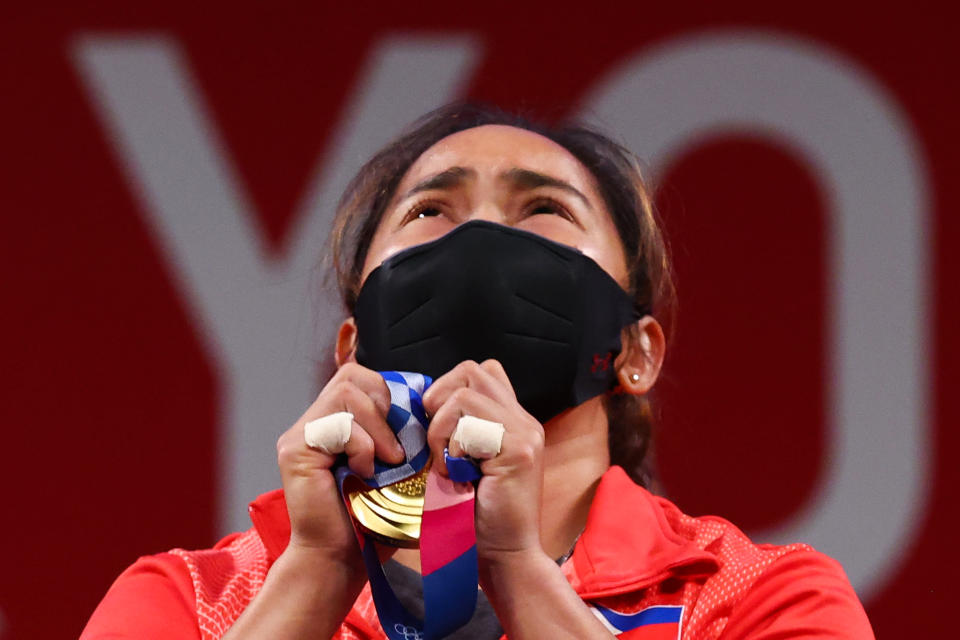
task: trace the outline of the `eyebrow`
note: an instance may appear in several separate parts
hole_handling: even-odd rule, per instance
[[[565,191],[579,198],[589,209],[593,208],[587,197],[572,185],[566,181],[530,170],[518,168],[513,168],[501,174],[500,178],[511,183],[514,188],[525,190],[530,190],[542,187],[551,187]],[[406,199],[415,194],[424,191],[450,189],[458,186],[468,179],[476,177],[477,172],[472,169],[458,166],[454,166],[434,175],[428,177],[416,184],[403,195],[402,199]]]
[[[406,199],[415,194],[424,191],[449,189],[458,186],[467,179],[476,177],[476,171],[471,169],[458,166],[454,166],[434,175],[428,177],[418,183],[410,189],[403,195],[402,199]]]
[[[501,177],[512,183],[515,187],[528,190],[543,187],[550,187],[559,189],[567,192],[579,198],[589,209],[593,208],[587,197],[583,193],[567,182],[550,176],[526,169],[515,168],[507,171]]]

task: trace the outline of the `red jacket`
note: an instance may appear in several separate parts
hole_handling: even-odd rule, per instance
[[[682,639],[873,638],[869,622],[839,563],[803,544],[780,546],[755,544],[729,522],[713,516],[695,518],[683,514],[675,505],[635,485],[619,467],[612,467],[601,480],[583,533],[564,571],[573,588],[588,604],[627,614],[662,605],[682,606],[680,625],[649,624],[622,634],[624,640]],[[80,640],[131,638],[143,639],[219,639],[258,592],[271,565],[287,545],[290,531],[282,490],[263,495],[249,506],[254,528],[224,538],[211,550],[174,552],[141,558],[118,578],[92,616]],[[384,638],[367,585],[334,638],[351,639]]]

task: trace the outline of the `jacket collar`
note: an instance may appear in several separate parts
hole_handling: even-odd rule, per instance
[[[699,547],[693,540],[682,536],[673,523],[683,515],[674,505],[665,499],[655,496],[633,482],[621,467],[613,466],[602,477],[589,512],[585,530],[576,546],[572,557],[579,581],[578,592],[585,599],[625,594],[652,586],[672,577],[687,579],[712,575],[719,567],[716,556]]]
[[[670,577],[689,579],[713,574],[719,567],[716,557],[681,535],[673,523],[683,514],[667,500],[653,495],[632,482],[622,468],[613,466],[602,477],[589,512],[585,530],[576,546],[572,558],[579,582],[578,591],[583,598],[597,598],[628,593],[657,584]],[[260,495],[249,507],[251,520],[266,548],[269,562],[273,563],[286,547],[290,536],[290,525],[282,489]]]
[[[271,566],[286,548],[290,540],[291,530],[283,489],[278,489],[261,495],[254,501],[249,504],[248,509],[251,520],[267,551],[268,562]]]

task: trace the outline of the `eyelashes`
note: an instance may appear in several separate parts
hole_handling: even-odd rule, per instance
[[[530,200],[521,209],[521,218],[530,217],[536,215],[557,215],[575,223],[576,219],[562,203],[552,198],[540,196]],[[447,215],[451,208],[443,203],[429,200],[425,200],[415,203],[409,207],[403,216],[401,224],[403,225],[416,220]]]
[[[540,197],[531,201],[527,207],[528,215],[539,215],[548,214],[559,215],[571,221],[575,221],[574,217],[564,205],[555,199],[546,197]]]
[[[442,215],[443,211],[443,206],[429,201],[417,202],[409,208],[403,218],[404,223],[414,220]]]

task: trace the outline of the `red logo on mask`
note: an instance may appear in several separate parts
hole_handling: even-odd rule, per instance
[[[593,363],[591,367],[591,373],[595,373],[607,371],[611,364],[612,352],[608,352],[602,357],[598,354],[593,354]]]

